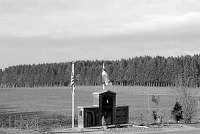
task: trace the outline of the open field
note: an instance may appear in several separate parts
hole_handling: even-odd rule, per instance
[[[48,112],[57,114],[61,114],[66,116],[71,113],[71,87],[59,87],[47,88],[16,88],[0,89],[0,113],[9,112]],[[174,103],[175,98],[172,94],[174,89],[170,88],[148,87],[120,87],[110,86],[112,87],[107,87],[108,89],[117,92],[117,105],[128,105],[130,109],[130,121],[133,122],[137,121],[146,122],[148,115],[148,103],[150,106],[151,111],[154,107],[151,99],[152,95],[160,95],[160,103],[159,107],[161,112],[166,115],[166,122],[171,119],[167,117],[175,102]],[[96,87],[76,87],[75,92],[75,109],[77,113],[76,106],[87,106],[92,105],[92,93],[96,91],[102,90],[102,87],[94,86]],[[200,89],[194,89],[198,91]]]

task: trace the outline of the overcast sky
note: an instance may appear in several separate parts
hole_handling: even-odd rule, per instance
[[[189,54],[195,54],[200,53],[200,0],[0,0],[0,68],[4,68],[12,65],[25,64],[31,64],[61,62],[66,62],[74,60],[103,60],[114,60],[124,58],[128,58],[147,55],[154,56],[158,55],[165,56],[175,56]]]

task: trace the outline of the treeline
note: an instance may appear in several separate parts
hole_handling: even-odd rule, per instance
[[[159,56],[155,57],[146,56],[142,57],[138,57],[127,59],[123,59],[115,61],[75,61],[75,81],[76,85],[101,85],[102,83],[101,72],[102,74],[102,64],[105,63],[105,67],[111,81],[113,85],[130,86],[159,86],[163,87],[168,86],[174,86],[181,82],[187,82],[190,87],[200,87],[200,55],[193,55],[195,56],[185,55],[187,56],[175,57],[163,57]],[[0,81],[1,87],[36,87],[43,86],[47,87],[60,86],[70,86],[71,70],[71,65],[70,61],[65,63],[55,63],[47,64],[29,65],[25,65],[11,66],[0,71]]]

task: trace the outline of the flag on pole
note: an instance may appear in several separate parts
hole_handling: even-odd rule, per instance
[[[72,62],[72,68],[71,79],[72,93],[72,129],[74,129],[74,92],[75,88],[74,75],[74,62]]]
[[[75,82],[74,84],[74,62],[72,62],[72,68],[71,77],[71,81],[70,85],[73,86],[74,86]]]
[[[102,73],[103,85],[104,83],[106,87],[108,85],[111,84],[112,85],[111,81],[109,80],[108,75],[105,69],[104,62],[103,64],[103,69]]]

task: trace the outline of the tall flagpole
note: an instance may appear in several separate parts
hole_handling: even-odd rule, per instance
[[[103,90],[105,90],[105,80],[103,83]],[[103,64],[103,71],[105,69],[104,62]]]
[[[74,129],[74,92],[75,88],[74,77],[74,62],[72,62],[72,70],[71,79],[72,93],[72,129]]]

